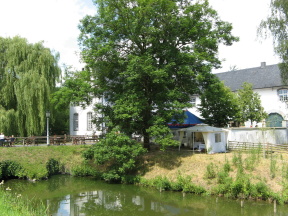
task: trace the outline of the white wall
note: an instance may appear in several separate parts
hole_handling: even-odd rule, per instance
[[[227,130],[229,131],[228,135],[228,141],[248,142],[257,143],[261,143],[282,144],[287,144],[288,142],[288,132],[287,128],[231,128]]]
[[[284,120],[288,120],[288,107],[285,102],[280,101],[278,94],[278,89],[285,88],[285,86],[277,88],[276,87],[272,88],[260,89],[254,89],[254,92],[258,93],[260,95],[261,103],[265,111],[269,114],[273,113],[277,113],[281,115],[282,116]],[[188,108],[188,112],[189,111],[198,117],[202,118],[201,114],[197,108],[198,105],[200,105],[200,98],[196,96],[196,107],[190,108]],[[245,127],[250,127],[252,124],[248,121],[249,122],[245,122]],[[265,120],[262,125],[262,122],[261,122],[257,124],[260,127],[265,126]],[[256,125],[256,122],[253,122],[253,127],[257,126]]]
[[[95,115],[93,107],[94,107],[94,105],[98,100],[96,99],[94,100],[93,100],[92,104],[83,108],[80,106],[70,106],[70,121],[69,119],[70,125],[69,124],[70,131],[70,135],[89,135],[87,136],[96,135],[101,135],[102,133],[102,131],[96,129],[96,125],[94,123],[92,129],[93,130],[87,130],[87,125],[88,127],[87,120],[87,114],[90,112],[92,112],[93,116]],[[78,113],[78,130],[76,131],[74,130],[73,123],[73,119],[74,113]]]

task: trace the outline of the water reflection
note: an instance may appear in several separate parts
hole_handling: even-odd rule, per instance
[[[39,199],[49,207],[49,215],[58,216],[70,216],[115,215],[135,215],[139,216],[154,215],[176,216],[197,215],[201,216],[234,215],[256,215],[266,216],[275,215],[288,215],[288,211],[286,206],[278,206],[277,210],[277,214],[273,214],[273,205],[265,202],[250,202],[246,201],[244,208],[241,208],[240,203],[241,202],[222,198],[197,196],[188,193],[184,198],[180,192],[159,192],[153,189],[139,187],[131,185],[118,185],[108,184],[88,178],[77,178],[69,176],[56,176],[46,181],[42,181],[34,183],[22,180],[11,180],[6,183],[13,191],[34,200],[36,205]]]

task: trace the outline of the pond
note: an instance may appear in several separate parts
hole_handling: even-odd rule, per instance
[[[230,216],[245,215],[253,216],[288,215],[288,210],[287,206],[282,205],[277,205],[277,213],[274,215],[274,205],[270,203],[261,201],[245,201],[242,209],[239,201],[218,197],[201,196],[190,194],[183,195],[179,192],[171,192],[165,191],[161,193],[155,189],[131,185],[109,184],[89,178],[75,177],[64,175],[58,176],[54,176],[48,180],[36,182],[14,179],[5,182],[5,187],[11,187],[11,193],[19,194],[32,200],[36,205],[41,201],[48,206],[49,211],[49,215],[58,216],[91,216],[95,215],[112,216],[131,216],[135,215],[140,216],[189,216],[193,215],[206,216]]]

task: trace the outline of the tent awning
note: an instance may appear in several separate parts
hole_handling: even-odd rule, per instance
[[[196,126],[180,129],[178,131],[194,132],[220,132],[225,131],[224,129],[220,128],[213,127],[206,124],[197,124]]]
[[[168,127],[171,128],[185,128],[197,125],[197,124],[201,124],[203,123],[202,120],[190,112],[188,111],[184,111],[184,115],[187,117],[185,118],[183,123],[179,123],[174,119],[172,119],[172,121],[168,123]]]

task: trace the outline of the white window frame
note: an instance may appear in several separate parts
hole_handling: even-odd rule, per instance
[[[87,131],[91,131],[93,129],[92,118],[92,112],[88,112],[87,115]]]
[[[191,99],[191,104],[194,106],[196,106],[196,96],[192,96]]]
[[[278,92],[278,94],[280,101],[284,102],[288,101],[288,89],[279,89]]]
[[[79,114],[78,113],[74,113],[73,116],[73,129],[74,131],[78,131],[79,129]]]
[[[215,133],[215,143],[220,143],[221,141],[221,133]]]

